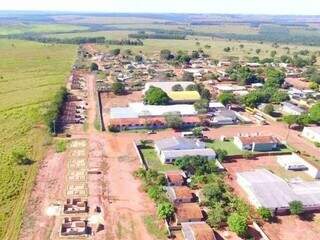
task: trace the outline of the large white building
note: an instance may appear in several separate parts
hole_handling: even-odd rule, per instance
[[[311,141],[320,143],[320,127],[304,127],[302,134],[302,136],[310,140]]]

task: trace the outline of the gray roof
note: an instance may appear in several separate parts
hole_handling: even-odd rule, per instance
[[[179,150],[194,149],[198,149],[205,148],[205,144],[199,140],[186,138],[180,137],[175,137],[168,138],[155,141],[155,146],[160,150]]]
[[[288,108],[299,113],[303,113],[306,111],[300,107],[293,104],[289,102],[284,102],[282,103],[283,107],[284,107]]]
[[[234,111],[230,110],[222,110],[220,111],[215,114],[217,117],[224,118],[230,118],[234,120],[238,119],[237,118],[237,116]]]
[[[312,182],[304,182],[288,183],[279,177],[273,174],[269,171],[264,169],[255,169],[257,170],[238,173],[237,174],[238,179],[244,180],[246,185],[246,189],[250,191],[261,205],[268,208],[272,209],[279,208],[288,208],[291,201],[297,200],[303,203],[304,207],[313,206],[320,206],[320,182],[316,181]]]
[[[210,157],[214,157],[215,159],[216,154],[214,150],[207,148],[205,149],[198,149],[180,150],[166,150],[162,151],[162,155],[163,154],[165,158],[177,158],[187,156],[197,156]]]

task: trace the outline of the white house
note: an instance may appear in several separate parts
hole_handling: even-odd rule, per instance
[[[201,156],[206,157],[211,160],[215,159],[216,153],[211,149],[206,148],[205,143],[199,140],[180,137],[173,137],[155,141],[154,145],[157,153],[162,163],[172,163],[178,158],[186,156]]]
[[[278,149],[279,142],[278,139],[272,136],[263,136],[257,135],[259,136],[238,136],[234,137],[234,143],[239,149],[244,150],[259,151],[263,151],[267,152],[268,151],[272,151]]]
[[[320,143],[320,127],[304,127],[302,134],[302,136],[314,142],[316,142]]]

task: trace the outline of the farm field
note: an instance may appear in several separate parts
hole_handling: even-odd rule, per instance
[[[76,46],[70,45],[49,45],[26,41],[10,40],[0,40],[0,50],[1,54],[0,65],[0,170],[0,239],[17,239],[22,220],[24,209],[39,165],[39,161],[43,158],[45,150],[45,145],[50,144],[50,139],[43,124],[43,115],[45,112],[45,107],[52,99],[57,90],[62,86],[64,86],[65,80],[69,73],[76,56]],[[12,151],[17,148],[24,149],[27,153],[28,157],[34,162],[30,165],[18,165],[14,160],[12,156]]]
[[[89,28],[84,26],[80,26],[65,24],[17,24],[15,25],[0,25],[0,35],[23,34],[21,33],[31,32],[40,33],[61,32],[66,32],[84,30],[88,30]]]
[[[109,40],[117,40],[126,39],[128,38],[128,34],[135,33],[135,31],[119,31],[113,30],[115,31],[105,31],[87,32],[69,33],[51,34],[45,35],[48,37],[53,37],[63,39],[79,37],[104,37]]]
[[[270,57],[270,53],[273,49],[277,51],[277,57],[282,55],[287,54],[286,46],[290,48],[290,54],[293,54],[293,52],[305,49],[309,49],[311,51],[318,51],[320,47],[315,47],[299,45],[288,45],[280,44],[280,47],[276,48],[272,47],[272,43],[262,43],[243,41],[219,39],[213,39],[206,37],[201,37],[193,36],[185,40],[168,40],[148,39],[144,40],[144,46],[119,46],[97,45],[97,49],[101,51],[109,51],[115,48],[119,48],[123,50],[130,49],[136,54],[142,53],[148,56],[158,55],[162,49],[168,49],[174,52],[181,51],[189,51],[197,50],[201,48],[213,58],[221,58],[234,56],[242,59],[248,57],[258,56],[261,58],[265,58]],[[225,52],[224,48],[229,47],[231,48],[230,52]],[[261,49],[260,55],[256,54],[256,49]],[[210,46],[210,48],[205,48],[206,45]],[[239,47],[242,43],[243,48]]]

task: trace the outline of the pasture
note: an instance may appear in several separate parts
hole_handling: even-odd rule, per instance
[[[0,239],[18,239],[21,224],[25,206],[35,178],[40,161],[44,156],[46,145],[50,144],[51,140],[43,123],[43,116],[46,110],[46,105],[52,100],[55,93],[60,87],[65,85],[65,81],[69,73],[76,56],[76,46],[70,45],[62,45],[42,44],[33,42],[12,40],[0,40],[0,50],[1,54],[0,63],[0,173]],[[13,158],[12,153],[14,149],[23,149],[27,154],[28,158],[34,162],[30,165],[18,165]]]

